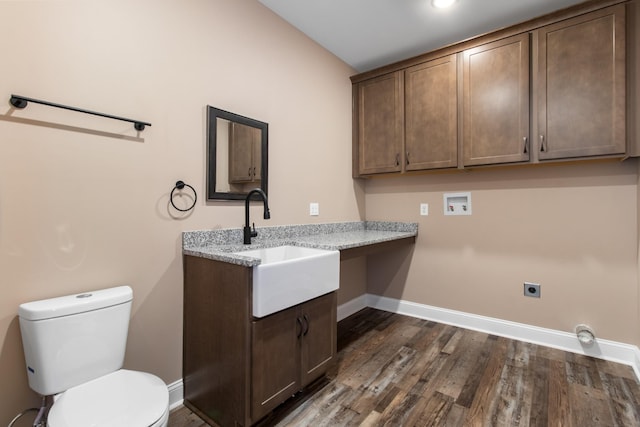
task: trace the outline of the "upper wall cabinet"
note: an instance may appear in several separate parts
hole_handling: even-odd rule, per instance
[[[354,151],[354,171],[359,171],[358,175],[401,171],[404,125],[403,72],[397,72],[378,77],[362,83],[354,91],[357,95],[357,116],[354,124],[357,128],[357,143]]]
[[[405,171],[415,170],[457,167],[457,64],[456,55],[450,55],[446,57],[434,60],[408,68],[405,72]]]
[[[625,5],[618,5],[541,28],[538,32],[539,51],[538,58],[538,96],[539,156],[540,160],[618,154],[625,154]]]
[[[465,166],[529,161],[529,34],[522,34],[517,36],[482,45],[463,52],[463,145]]]
[[[453,167],[457,166],[457,65],[456,55],[450,55],[362,82],[353,87],[356,95],[354,122],[356,134],[354,147],[354,176],[406,171]]]
[[[511,164],[539,163],[557,160],[572,160],[640,155],[640,123],[639,92],[638,76],[640,69],[640,0],[594,0],[505,29],[352,77],[354,100],[353,177],[385,173]]]

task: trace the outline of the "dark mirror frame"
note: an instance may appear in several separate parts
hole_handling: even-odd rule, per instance
[[[219,118],[252,127],[257,128],[261,130],[261,176],[260,187],[267,195],[268,181],[268,123],[259,121],[207,105],[207,133],[208,137],[207,146],[207,200],[245,200],[248,193],[220,192],[216,192],[216,174],[217,156],[216,152],[217,142],[217,119]]]

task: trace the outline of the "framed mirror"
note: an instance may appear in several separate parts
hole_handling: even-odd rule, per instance
[[[207,105],[207,200],[244,200],[248,192],[259,186],[267,195],[268,173],[268,124],[263,122],[213,107]]]

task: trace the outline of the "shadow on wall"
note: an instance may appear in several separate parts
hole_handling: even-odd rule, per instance
[[[503,190],[594,187],[618,185],[636,185],[639,159],[631,158],[623,161],[616,159],[582,161],[570,163],[562,162],[530,165],[466,168],[462,171],[458,170],[444,170],[439,172],[397,176],[393,179],[370,179],[366,188],[366,194],[422,193],[427,192],[448,192],[490,190]]]
[[[414,254],[415,245],[411,245],[392,252],[381,252],[377,254],[372,254],[367,257],[367,293],[402,300],[405,286],[407,282],[408,275]]]
[[[6,335],[0,351],[0,376],[2,387],[0,387],[0,401],[4,402],[1,408],[4,412],[0,412],[0,425],[5,427],[19,413],[26,409],[40,407],[40,397],[29,388],[23,351],[19,325],[19,318],[15,316],[2,320],[0,327],[6,328]],[[31,426],[36,416],[36,412],[30,412],[15,423],[13,427]],[[22,407],[27,402],[28,406]]]
[[[175,243],[175,256],[160,274],[157,280],[150,287],[145,288],[140,284],[131,284],[134,291],[133,300],[133,306],[130,320],[124,368],[153,373],[160,377],[168,384],[181,378],[183,291],[182,262],[182,242],[180,233]],[[169,365],[176,370],[170,372],[166,371],[166,360],[173,360]],[[149,353],[155,347],[154,354]]]
[[[365,181],[360,179],[354,179],[353,182],[354,194],[355,194],[359,217],[362,221],[366,219],[366,212],[365,189]]]
[[[125,135],[121,133],[110,132],[63,124],[45,121],[31,119],[18,117],[11,115],[15,110],[14,108],[10,108],[6,113],[0,116],[0,120],[10,122],[30,125],[81,133],[113,138],[136,142],[144,142],[144,137]],[[127,126],[125,130],[130,132],[131,126]],[[135,132],[139,134],[139,130]]]

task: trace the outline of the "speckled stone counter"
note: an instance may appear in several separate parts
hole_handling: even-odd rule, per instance
[[[250,267],[260,264],[260,259],[234,253],[252,249],[288,245],[342,251],[417,237],[418,223],[410,223],[374,221],[352,222],[300,225],[265,227],[257,227],[258,236],[253,239],[251,245],[243,245],[243,232],[241,228],[213,230],[187,231],[182,233],[183,254],[211,259]]]

